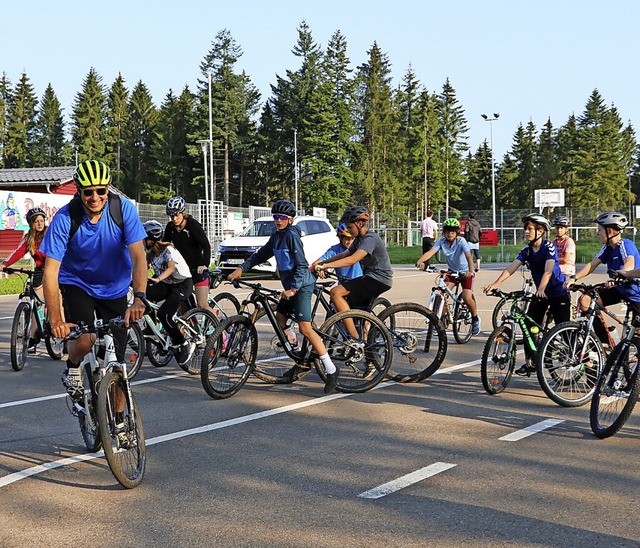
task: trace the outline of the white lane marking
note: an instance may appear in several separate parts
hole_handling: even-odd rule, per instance
[[[354,395],[355,394],[333,394],[273,409],[215,423],[160,436],[146,440],[146,446],[154,445],[160,443],[224,428],[251,421],[261,419],[299,409]],[[39,465],[4,476],[0,478],[0,488],[32,476],[45,472],[49,470],[78,462],[91,460],[103,456],[103,452],[73,456]]]
[[[369,499],[377,499],[395,492],[406,487],[454,467],[458,465],[455,464],[438,462],[429,466],[422,468],[379,486],[359,494],[358,497]]]
[[[501,441],[517,441],[555,426],[564,422],[566,420],[554,419],[547,419],[545,420],[522,429],[505,436],[498,439]]]
[[[188,436],[207,432],[291,411],[341,398],[356,395],[354,394],[334,394],[282,407],[228,420],[157,437],[146,440],[146,445],[152,445]],[[78,462],[87,461],[103,456],[103,452],[77,455],[39,465],[0,477],[0,488],[29,477],[57,468]],[[66,393],[51,396],[1,404],[0,407],[6,407],[65,397]],[[439,370],[435,374],[445,374],[463,368],[478,364],[480,360],[473,361]],[[132,384],[141,384],[171,379],[187,375],[185,372],[174,375],[169,375],[147,380],[136,381]],[[378,384],[373,390],[398,384],[392,381]]]

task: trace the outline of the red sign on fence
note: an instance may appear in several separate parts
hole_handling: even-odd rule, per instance
[[[481,232],[480,241],[480,246],[497,246],[499,241],[498,234],[498,230],[488,229],[482,228]],[[461,230],[460,235],[464,237],[464,230],[466,226],[467,221],[463,220],[461,223]]]

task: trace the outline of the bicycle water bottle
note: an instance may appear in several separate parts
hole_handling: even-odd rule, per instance
[[[114,341],[113,336],[109,334],[106,334],[103,336],[103,340],[105,348],[105,357],[101,364],[101,368],[107,368],[116,366],[120,366],[120,363],[118,362],[115,350],[115,345]]]
[[[293,329],[293,322],[288,319],[286,327],[284,330],[284,334],[286,335],[288,341],[291,346],[292,350],[296,351],[298,348],[298,339],[297,335]]]
[[[613,340],[614,346],[618,344],[620,341],[620,337],[618,331],[614,325],[612,325],[608,327],[608,329],[609,333],[612,340]]]
[[[538,347],[540,339],[540,329],[536,326],[534,325],[529,329],[531,336],[533,342],[536,348]]]

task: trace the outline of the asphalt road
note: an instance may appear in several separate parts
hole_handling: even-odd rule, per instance
[[[605,441],[596,439],[589,429],[588,406],[570,409],[557,406],[545,396],[534,379],[514,378],[506,392],[496,397],[485,393],[480,382],[479,361],[490,326],[490,312],[496,300],[476,292],[483,322],[481,334],[462,346],[450,339],[446,360],[436,375],[419,384],[399,385],[389,382],[363,395],[323,395],[321,382],[314,373],[290,386],[271,386],[252,378],[235,397],[220,401],[209,399],[197,378],[186,376],[175,364],[156,370],[146,361],[133,386],[142,413],[147,439],[147,471],[143,483],[134,490],[123,490],[111,474],[102,455],[86,455],[77,422],[67,411],[60,376],[64,364],[52,362],[42,349],[19,373],[11,369],[8,343],[16,297],[0,298],[0,547],[43,546],[340,546],[479,546],[640,546],[640,522],[635,513],[640,501],[640,418],[638,410],[618,435]],[[425,304],[433,277],[408,267],[397,267],[394,289],[386,295],[393,302],[412,300]],[[499,271],[482,269],[477,276],[476,289],[496,279]],[[507,289],[519,287],[523,277],[518,273],[503,285]]]

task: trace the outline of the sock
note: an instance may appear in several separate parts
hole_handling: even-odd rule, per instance
[[[76,369],[80,367],[80,364],[78,363],[74,363],[69,359],[67,359],[66,363],[67,367],[67,370],[72,369]]]
[[[330,357],[328,353],[323,354],[325,355],[319,356],[319,357],[322,362],[327,374],[332,374],[336,372],[336,368]]]

